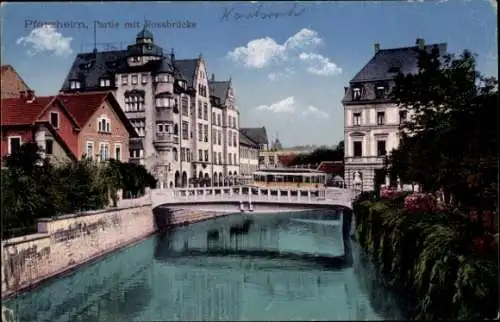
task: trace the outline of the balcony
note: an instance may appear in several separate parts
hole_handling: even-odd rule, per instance
[[[345,157],[345,163],[348,164],[357,164],[361,165],[366,164],[375,164],[379,165],[384,163],[384,160],[385,156],[363,156],[359,157]]]
[[[173,145],[179,144],[179,136],[168,133],[157,133],[153,141],[153,145],[157,148],[161,150],[161,149],[165,149],[172,148]]]

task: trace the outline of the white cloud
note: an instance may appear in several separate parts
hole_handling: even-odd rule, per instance
[[[33,29],[28,36],[19,38],[15,43],[32,47],[28,50],[28,54],[33,55],[42,52],[51,52],[58,56],[69,56],[73,51],[71,48],[72,37],[65,37],[52,26],[50,25],[46,25],[42,27]]]
[[[310,29],[304,28],[289,38],[282,44],[277,43],[274,39],[267,37],[255,39],[247,43],[247,45],[238,47],[228,53],[227,58],[246,67],[252,69],[258,69],[266,66],[273,61],[287,60],[291,51],[299,49],[311,48],[322,43],[316,31]]]
[[[315,115],[324,118],[329,118],[329,114],[322,110],[314,106],[310,105],[309,105],[305,111],[303,111],[303,114],[306,115]]]
[[[269,80],[274,82],[275,81],[288,78],[295,74],[295,72],[292,68],[288,67],[289,68],[285,68],[285,70],[281,72],[275,72],[268,74],[268,78]]]
[[[313,74],[323,76],[338,75],[342,73],[342,68],[338,67],[335,63],[332,62],[327,58],[319,54],[313,53],[301,53],[299,56],[299,60],[307,63],[308,65],[307,71]]]
[[[291,113],[295,111],[295,101],[293,95],[282,100],[277,102],[270,105],[261,105],[255,108],[258,110],[263,111],[268,111],[276,113]]]

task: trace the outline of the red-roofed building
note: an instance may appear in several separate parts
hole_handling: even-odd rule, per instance
[[[2,99],[1,104],[1,136],[2,140],[1,155],[3,157],[17,150],[23,143],[32,142],[37,142],[40,147],[44,150],[46,155],[58,161],[64,161],[69,159],[76,160],[75,147],[76,149],[78,127],[59,100],[55,96],[41,97],[35,97],[33,90],[25,92],[20,92],[17,98],[12,98]]]
[[[88,155],[92,159],[106,160],[112,158],[127,162],[129,155],[128,149],[130,137],[137,137],[135,130],[129,123],[114,96],[110,93],[85,93],[43,97],[35,97],[34,92],[28,91],[27,93],[23,92],[16,98],[2,99],[1,114],[2,142],[2,157],[18,149],[22,143],[35,142],[49,155],[57,154],[57,157],[68,156],[72,159],[80,159]]]

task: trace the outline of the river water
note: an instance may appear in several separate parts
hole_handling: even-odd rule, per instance
[[[342,229],[337,216],[316,212],[246,215],[238,214],[198,223],[153,236],[142,242],[112,254],[69,275],[46,283],[36,290],[6,301],[2,304],[14,311],[16,321],[175,321],[206,320],[210,321],[265,320],[389,320],[401,318],[400,312],[393,296],[378,283],[374,269],[355,243],[342,238]]]

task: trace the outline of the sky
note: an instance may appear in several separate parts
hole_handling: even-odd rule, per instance
[[[148,20],[156,43],[169,53],[173,47],[177,59],[197,58],[201,53],[207,64],[208,75],[214,74],[217,80],[232,79],[240,112],[240,125],[244,127],[266,127],[269,139],[273,140],[278,137],[284,146],[311,144],[334,145],[343,139],[344,116],[342,102],[344,88],[354,76],[373,56],[373,43],[380,43],[381,49],[414,46],[417,38],[423,38],[426,44],[447,42],[449,52],[456,53],[468,49],[477,54],[478,70],[487,75],[498,76],[496,0],[408,0],[401,1],[298,2],[260,3],[256,1],[244,2],[200,2],[172,3],[168,2],[58,3],[2,3],[2,64],[11,64],[31,88],[39,95],[51,95],[58,92],[77,54],[93,50],[95,24],[98,49],[123,48],[134,42],[136,35]]]

